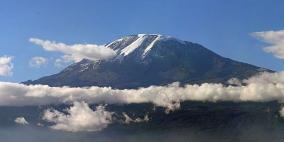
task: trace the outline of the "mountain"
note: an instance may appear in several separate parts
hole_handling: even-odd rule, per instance
[[[44,84],[52,86],[70,86],[74,87],[93,86],[109,86],[120,89],[131,88],[146,87],[152,85],[165,85],[174,82],[180,82],[181,84],[192,83],[214,82],[223,83],[232,78],[244,79],[263,71],[270,71],[259,67],[225,58],[207,49],[201,45],[194,43],[177,39],[173,37],[153,34],[137,34],[123,37],[108,44],[106,46],[116,51],[118,53],[112,59],[93,61],[85,59],[68,67],[59,73],[41,78],[37,80],[24,82],[27,84]]]

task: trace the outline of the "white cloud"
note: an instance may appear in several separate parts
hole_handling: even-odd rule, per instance
[[[282,59],[284,59],[284,30],[281,30],[277,31],[268,31],[258,32],[252,33],[253,36],[258,38],[270,44],[271,44],[271,46],[265,47],[264,50],[265,51],[269,53],[271,53],[276,57]]]
[[[25,118],[23,117],[18,117],[14,120],[15,122],[15,123],[23,125],[28,125],[29,124]]]
[[[282,107],[279,112],[280,116],[284,118],[284,107]]]
[[[145,115],[144,118],[134,118],[134,119],[130,117],[125,113],[123,113],[124,119],[125,117],[124,123],[126,124],[135,123],[148,122],[149,120],[149,119],[148,115]]]
[[[87,131],[99,131],[105,128],[110,124],[112,123],[112,113],[105,110],[104,106],[98,106],[94,112],[90,107],[89,107],[87,103],[83,102],[75,102],[73,106],[68,109],[67,112],[68,114],[63,113],[56,110],[46,110],[43,117],[44,120],[55,123],[53,126],[51,126],[52,129],[68,131],[72,132]]]
[[[235,85],[240,86],[242,85],[242,82],[237,78],[232,78],[228,80],[227,83],[231,85]]]
[[[9,56],[4,56],[0,57],[0,76],[12,76],[13,72],[12,73],[13,66],[12,61],[13,57]]]
[[[35,67],[38,68],[43,66],[47,64],[48,63],[48,59],[44,58],[45,57],[36,56],[34,57],[30,60],[29,64],[31,67]]]
[[[51,127],[54,129],[76,132],[77,131],[98,131],[108,126],[113,121],[101,121],[107,123],[98,123],[101,119],[103,120],[111,118],[109,112],[105,111],[103,107],[98,107],[95,111],[91,110],[86,103],[93,104],[120,104],[143,103],[151,103],[157,106],[163,107],[169,110],[179,109],[181,102],[188,101],[205,101],[214,102],[223,101],[244,102],[248,101],[257,102],[263,102],[276,101],[280,103],[284,103],[284,72],[279,72],[275,73],[263,73],[243,81],[241,82],[247,85],[233,86],[225,86],[221,84],[206,83],[199,85],[186,85],[182,88],[178,83],[174,83],[167,86],[151,86],[146,88],[132,89],[127,89],[121,90],[108,87],[95,87],[97,86],[83,88],[59,87],[50,87],[46,85],[27,85],[15,83],[4,82],[0,82],[0,106],[12,106],[35,105],[70,103],[78,101],[74,106],[67,110],[67,113],[54,110],[49,110],[45,112],[44,119],[56,124]],[[143,118],[132,118],[125,114],[125,123],[145,122],[149,120],[147,115]],[[284,115],[284,110],[279,113]],[[85,103],[77,103],[83,101]],[[92,119],[92,123],[88,121]]]
[[[55,87],[50,87],[46,85],[26,85],[14,83],[0,82],[0,105],[6,105],[10,106],[13,105],[18,106],[25,105],[52,104],[69,103],[75,101],[85,101],[88,103],[94,103],[98,104],[102,103],[113,104],[146,103],[152,103],[158,106],[165,107],[171,110],[178,109],[180,106],[180,102],[185,101],[209,101],[213,102],[220,101],[257,101],[261,102],[270,101],[274,101],[284,102],[284,72],[277,73],[265,73],[244,81],[248,84],[245,86],[225,86],[221,84],[214,84],[206,83],[199,85],[185,85],[184,87],[180,87],[178,83],[174,83],[167,86],[151,86],[146,88],[134,89],[125,89],[123,90],[113,89],[109,87],[96,87],[96,86],[85,88]],[[266,79],[271,78],[273,79]]]
[[[60,58],[57,58],[54,63],[55,67],[59,68],[63,68],[72,63],[73,61],[72,57],[71,59],[70,56],[65,55]]]
[[[77,62],[85,58],[85,59],[96,60],[103,59],[107,59],[112,57],[117,54],[116,53],[115,51],[103,45],[87,44],[80,44],[68,45],[63,43],[59,43],[52,41],[39,39],[37,38],[30,38],[29,41],[35,44],[40,46],[47,51],[55,52],[59,52],[64,54],[64,58],[61,58],[61,60],[64,59],[68,59]]]
[[[245,80],[243,80],[244,83],[249,84],[284,84],[284,71],[280,72],[272,73],[262,73]]]

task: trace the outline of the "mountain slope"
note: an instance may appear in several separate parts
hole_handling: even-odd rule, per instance
[[[247,78],[262,71],[268,71],[268,70],[244,63],[236,61],[220,56],[200,45],[195,43],[180,40],[172,37],[159,35],[153,35],[137,34],[139,35],[134,35],[123,37],[108,44],[106,46],[116,51],[117,55],[111,59],[105,60],[93,61],[85,59],[68,67],[61,72],[57,74],[37,79],[39,80],[24,82],[28,84],[46,84],[52,86],[70,86],[74,87],[91,86],[109,86],[120,89],[131,88],[146,87],[152,85],[165,85],[173,82],[190,83],[217,82],[223,83],[233,77],[241,79]]]

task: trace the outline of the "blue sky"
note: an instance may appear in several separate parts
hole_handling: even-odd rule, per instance
[[[14,81],[16,82],[28,80],[55,73],[63,69],[54,67],[53,61],[61,55],[60,53],[46,52],[40,47],[28,41],[32,37],[41,39],[52,40],[69,44],[82,43],[104,44],[125,35],[141,33],[158,33],[173,36],[181,39],[199,43],[221,55],[226,57],[275,70],[282,70],[284,67],[284,62],[266,53],[261,48],[267,46],[267,44],[251,36],[250,33],[262,31],[275,30],[280,30],[284,28],[283,7],[284,1],[280,0],[214,0],[118,0],[54,0],[1,0],[0,5],[0,56],[6,55],[13,56],[13,61],[14,67],[12,76],[0,77],[1,81]],[[48,64],[39,68],[31,67],[29,64],[30,59],[35,56],[41,56],[49,59]]]

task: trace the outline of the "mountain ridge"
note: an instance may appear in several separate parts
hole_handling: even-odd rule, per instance
[[[175,82],[179,82],[182,84],[191,84],[196,83],[198,84],[206,82],[211,83],[224,83],[231,78],[245,79],[263,71],[270,71],[270,70],[254,66],[249,64],[236,61],[221,56],[206,48],[199,44],[177,39],[173,37],[156,34],[139,34],[137,35],[131,35],[123,37],[107,44],[105,46],[116,51],[117,55],[112,58],[104,60],[93,61],[86,59],[69,66],[59,73],[41,78],[37,80],[24,82],[26,84],[45,84],[51,86],[68,86],[75,87],[98,86],[109,86],[114,88],[123,89],[146,87],[153,85],[166,85]]]

